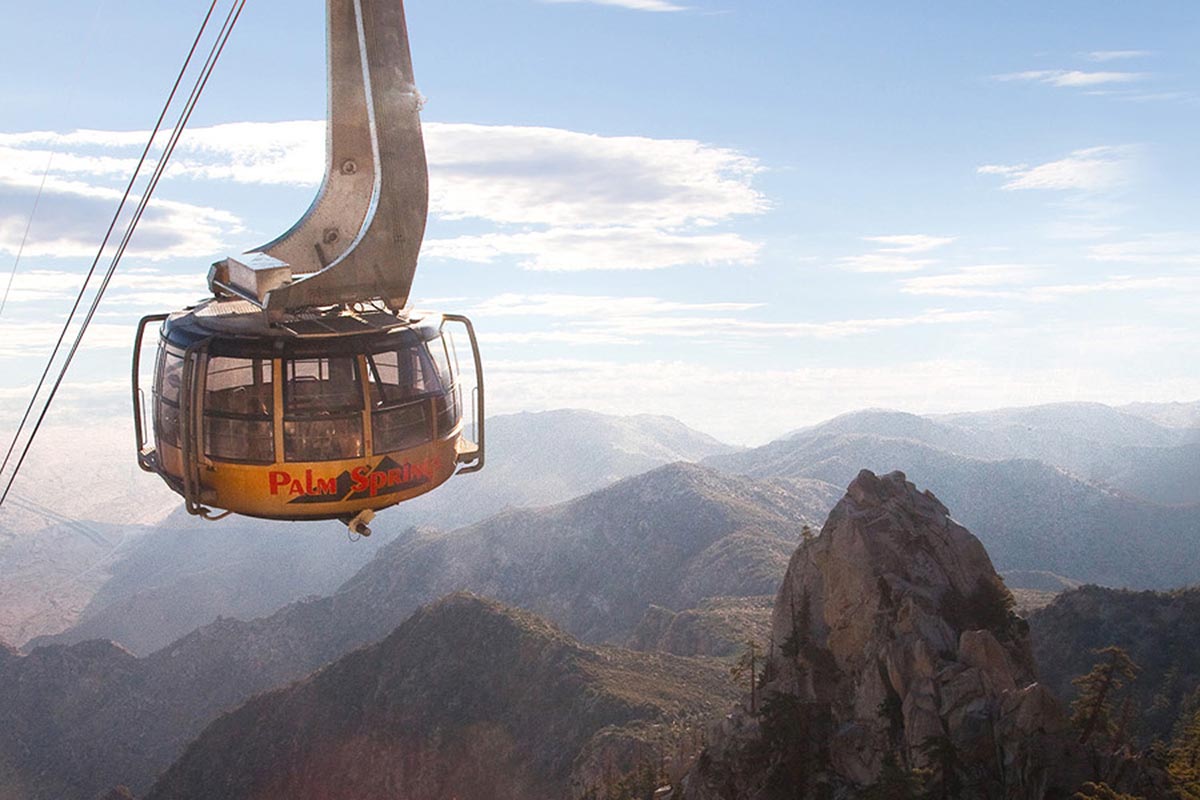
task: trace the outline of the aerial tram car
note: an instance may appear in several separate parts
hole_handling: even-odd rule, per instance
[[[133,364],[133,394],[138,463],[183,497],[189,513],[212,519],[234,514],[277,520],[341,520],[355,533],[368,534],[373,513],[434,489],[454,475],[481,470],[485,457],[483,372],[474,327],[465,316],[410,310],[408,303],[428,210],[428,174],[402,0],[328,0],[329,103],[326,174],[316,199],[299,222],[279,238],[247,254],[218,261],[209,272],[210,299],[179,312],[144,317],[137,328]],[[139,372],[144,341],[151,326],[158,326],[158,349],[148,410]],[[472,382],[464,379],[455,343],[469,345]]]

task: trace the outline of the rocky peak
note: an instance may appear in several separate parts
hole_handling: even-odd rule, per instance
[[[920,492],[899,472],[879,476],[864,470],[851,484],[819,534],[796,549],[776,600],[764,683],[757,699],[726,720],[685,785],[684,796],[693,800],[737,797],[756,800],[793,795],[804,784],[825,784],[850,797],[878,781],[886,763],[938,771],[936,759],[952,757],[985,778],[978,797],[1041,798],[1052,777],[1043,740],[1062,735],[1066,721],[1058,702],[1035,681],[1027,625],[1011,611],[1012,600],[979,540],[951,518],[946,507],[929,491]],[[793,794],[779,793],[780,785],[790,786]]]

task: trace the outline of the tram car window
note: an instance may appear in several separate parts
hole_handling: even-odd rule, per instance
[[[285,362],[287,379],[284,385],[284,455],[286,461],[297,462],[329,461],[356,458],[364,456],[363,401],[356,360],[348,356],[324,358],[289,360]]]
[[[204,434],[206,455],[221,460],[252,463],[273,463],[275,459],[274,436],[272,420],[274,407],[273,370],[271,360],[221,357],[212,357],[208,363],[204,409]]]

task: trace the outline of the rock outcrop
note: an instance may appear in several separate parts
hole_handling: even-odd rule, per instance
[[[723,722],[678,794],[689,800],[792,798],[809,789],[851,798],[898,775],[920,768],[954,798],[1004,797],[1013,800],[1038,800],[1078,786],[1077,762],[1062,705],[1036,680],[1027,625],[1011,611],[1012,600],[979,541],[950,517],[946,508],[930,492],[919,492],[899,471],[880,477],[863,470],[831,514],[819,537],[802,544],[793,556],[776,602],[764,683],[754,699]]]

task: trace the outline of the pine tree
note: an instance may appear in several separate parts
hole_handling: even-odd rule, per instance
[[[932,736],[926,738],[919,748],[932,768],[925,796],[931,800],[953,800],[958,797],[963,789],[959,773],[959,756],[953,742],[948,735]]]
[[[893,753],[888,753],[883,760],[879,776],[875,783],[865,789],[861,796],[863,800],[920,800],[924,787],[924,777],[921,771],[914,771],[903,768]]]
[[[1116,792],[1105,783],[1089,783],[1084,784],[1079,791],[1073,796],[1072,800],[1146,800],[1143,798]]]
[[[805,588],[802,592],[800,605],[797,607],[794,596],[790,600],[790,605],[792,628],[780,648],[781,653],[784,657],[796,660],[810,640],[810,631],[812,619],[809,590]]]
[[[1183,800],[1200,800],[1200,711],[1197,711],[1181,724],[1170,748],[1168,770],[1173,787]]]
[[[1072,705],[1072,722],[1080,731],[1079,742],[1085,744],[1097,733],[1110,740],[1117,731],[1113,716],[1113,700],[1120,690],[1135,678],[1139,669],[1123,648],[1110,646],[1096,651],[1095,654],[1103,657],[1088,674],[1074,679],[1072,683],[1079,687],[1079,695]]]
[[[759,647],[751,638],[745,641],[745,648],[735,665],[731,668],[730,673],[736,682],[748,678],[751,700],[751,714],[758,714],[758,662],[760,655]]]

